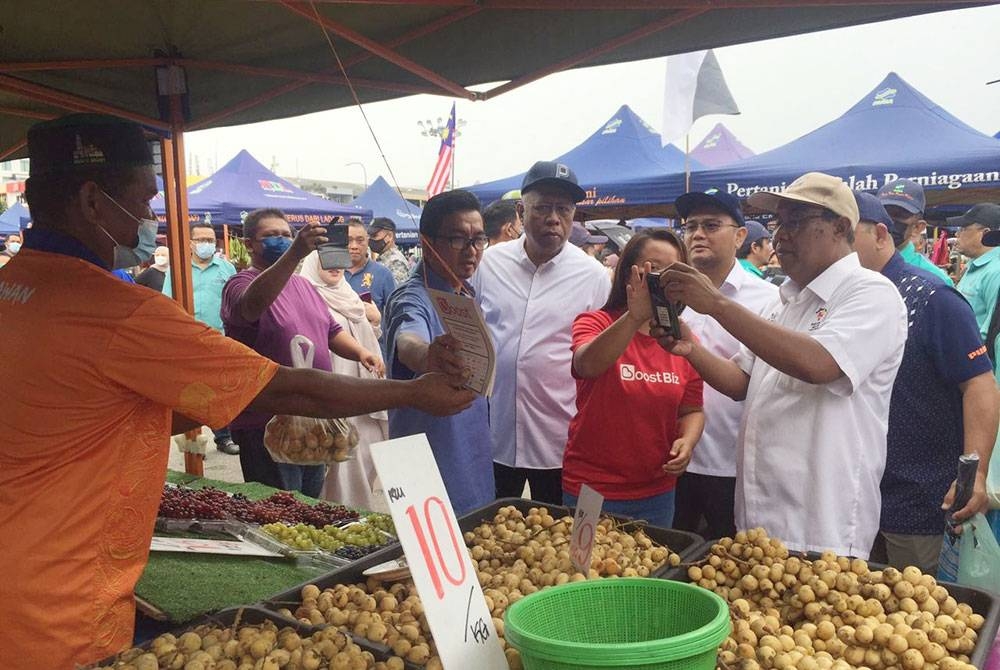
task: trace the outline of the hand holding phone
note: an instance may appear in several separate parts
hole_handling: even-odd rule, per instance
[[[671,301],[667,298],[660,284],[660,272],[649,272],[645,275],[653,310],[653,318],[657,325],[667,330],[671,337],[677,340],[681,339],[681,331],[679,316],[685,307],[682,303]]]

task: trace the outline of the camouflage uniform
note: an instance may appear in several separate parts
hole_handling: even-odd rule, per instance
[[[391,271],[398,287],[410,276],[410,268],[406,258],[402,252],[395,246],[379,255],[377,260]]]

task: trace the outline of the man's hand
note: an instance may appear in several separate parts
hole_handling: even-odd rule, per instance
[[[967,505],[960,510],[954,512],[952,516],[953,521],[958,522],[962,522],[967,520],[978,513],[985,513],[989,507],[989,499],[987,494],[984,474],[977,473],[972,495]],[[943,510],[950,510],[954,502],[956,485],[954,480],[946,495],[941,506]]]
[[[444,334],[436,338],[428,345],[425,370],[429,372],[439,372],[457,378],[465,380],[467,375],[462,358],[459,353],[462,347],[461,342],[451,334]]]
[[[633,264],[626,288],[628,313],[629,320],[636,324],[636,328],[650,321],[653,317],[653,311],[646,276],[651,270],[651,264],[647,261],[641,269]]]
[[[289,250],[298,261],[303,259],[320,245],[329,242],[329,238],[326,237],[327,229],[323,226],[317,223],[309,223],[300,229]]]
[[[437,372],[430,372],[417,378],[411,382],[418,387],[412,395],[412,407],[435,416],[449,416],[462,411],[469,407],[476,398],[476,394],[462,387],[462,381]]]
[[[699,313],[711,315],[725,299],[709,277],[692,267],[679,262],[674,262],[661,272],[660,284],[664,289],[668,299],[681,302]]]
[[[385,374],[385,366],[381,357],[363,348],[358,361],[368,370],[377,377],[384,378]]]
[[[688,357],[694,351],[695,340],[691,330],[683,320],[679,319],[681,334],[681,339],[676,339],[671,336],[668,329],[660,326],[654,322],[650,325],[650,335],[655,338],[661,347],[672,354],[684,357]]]
[[[691,459],[693,451],[693,444],[684,438],[679,438],[675,440],[669,453],[669,458],[662,467],[665,472],[674,476],[678,476],[684,473]]]

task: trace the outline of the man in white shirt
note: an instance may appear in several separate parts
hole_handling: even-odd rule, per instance
[[[737,443],[743,404],[706,385],[703,392],[706,425],[686,471],[677,481],[673,527],[699,533],[711,538],[731,536],[735,533],[734,506],[735,502]],[[737,260],[737,252],[745,242],[748,230],[737,198],[724,192],[713,189],[706,192],[690,192],[679,197],[674,205],[684,222],[684,238],[691,265],[707,276],[723,295],[759,315],[779,297],[776,286],[748,272]],[[688,326],[707,350],[726,359],[732,358],[739,350],[741,344],[712,317],[689,310],[684,315]]]
[[[472,281],[497,348],[496,378],[490,404],[490,420],[494,451],[494,472],[498,497],[520,496],[527,480],[533,499],[560,505],[562,498],[561,466],[570,421],[575,413],[575,382],[571,373],[571,325],[577,314],[599,308],[607,300],[611,283],[603,267],[576,247],[568,243],[576,203],[586,196],[569,167],[553,162],[537,162],[524,177],[518,211],[524,225],[525,237],[488,249]]]
[[[751,206],[777,214],[776,251],[789,278],[779,289],[780,299],[761,317],[723,295],[706,276],[688,266],[674,263],[660,279],[669,297],[712,317],[743,344],[733,359],[718,357],[692,338],[687,327],[679,342],[663,336],[664,345],[687,357],[707,383],[735,400],[745,400],[737,462],[736,525],[741,529],[760,526],[798,552],[830,549],[839,554],[867,558],[879,527],[881,498],[879,485],[885,467],[887,426],[890,397],[907,335],[907,313],[899,293],[888,279],[862,267],[851,246],[860,214],[851,190],[838,177],[808,172],[780,193],[759,192],[747,199]]]

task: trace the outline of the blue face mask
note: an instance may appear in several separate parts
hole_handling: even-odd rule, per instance
[[[263,260],[269,266],[278,260],[292,245],[292,239],[284,236],[273,236],[264,238],[261,241],[263,249]]]
[[[10,242],[6,244],[6,249],[12,254],[18,253],[21,247],[21,242]]]
[[[216,250],[216,247],[214,243],[204,242],[200,242],[195,245],[194,254],[202,260],[208,260],[212,258]]]

